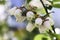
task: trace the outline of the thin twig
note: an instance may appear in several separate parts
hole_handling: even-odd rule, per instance
[[[40,0],[46,12],[46,15],[44,16],[49,16],[49,14],[42,0]]]
[[[45,6],[42,0],[40,0],[46,12],[46,15],[44,16],[45,18],[49,16],[49,14],[46,7]],[[55,29],[53,25],[52,28],[52,29],[54,32],[55,34],[55,30],[53,29]]]

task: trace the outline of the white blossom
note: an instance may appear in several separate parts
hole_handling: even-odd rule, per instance
[[[28,23],[27,27],[26,25],[26,30],[30,32],[33,31],[34,27],[35,28],[33,24],[32,23]]]
[[[24,15],[23,17],[21,12],[23,12],[19,9],[18,8],[15,12],[14,16],[16,17],[16,21],[19,22],[23,22],[26,18]]]
[[[32,11],[28,11],[26,15],[27,16],[27,20],[32,20],[34,17],[35,16],[33,12]]]
[[[28,4],[32,7],[36,7],[40,9],[44,7],[43,6],[41,2],[39,1],[41,0],[33,0]]]
[[[42,23],[42,19],[41,18],[37,18],[35,21],[35,25],[40,26]]]
[[[51,26],[49,21],[45,21],[43,25],[47,28],[50,29]]]
[[[16,17],[16,21],[19,21],[20,18],[21,18],[22,16],[21,16],[21,13],[22,11],[20,9],[16,9],[16,11],[15,12],[14,15]],[[20,21],[22,21],[20,20]]]
[[[48,19],[50,23],[50,25],[54,25],[54,22],[52,18],[48,17],[45,19]]]
[[[42,26],[38,26],[40,27],[38,28],[40,33],[46,33],[47,29],[48,30],[44,25],[40,25]]]
[[[9,8],[8,13],[10,13],[10,15],[14,15],[15,12],[17,7],[14,7],[10,9]]]
[[[51,26],[49,21],[46,21],[43,23],[44,24],[39,27],[39,32],[42,33],[46,33],[47,30],[48,32],[50,28],[51,30]]]
[[[18,14],[20,14],[21,17],[21,12],[23,12],[19,9],[16,9],[15,11],[15,15]]]

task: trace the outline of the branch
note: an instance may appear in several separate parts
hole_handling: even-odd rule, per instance
[[[49,16],[49,14],[42,0],[40,0],[47,14],[43,17]]]
[[[49,16],[49,14],[46,7],[45,6],[42,0],[40,0],[47,14],[44,16],[45,18]],[[55,29],[53,24],[52,29],[54,32],[55,34]]]

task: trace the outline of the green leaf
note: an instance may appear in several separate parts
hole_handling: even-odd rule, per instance
[[[56,38],[60,39],[60,34],[53,34],[52,32],[52,36],[56,37]]]
[[[58,8],[60,8],[60,4],[53,4],[53,7]]]
[[[48,35],[44,34],[39,34],[35,36],[34,39],[35,40],[51,40],[51,39]]]
[[[5,0],[0,0],[0,4],[5,4]]]
[[[60,0],[53,0],[53,5],[52,3],[53,7],[60,8]]]
[[[53,2],[59,2],[60,0],[53,0]]]
[[[55,37],[60,40],[60,34],[52,33],[48,32],[48,33],[51,37]]]

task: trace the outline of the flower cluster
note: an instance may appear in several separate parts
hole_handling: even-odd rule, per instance
[[[40,33],[43,33],[51,29],[51,26],[55,24],[54,23],[51,17],[47,17],[45,18],[42,16],[41,18],[38,14],[38,17],[36,17],[36,13],[35,15],[32,11],[28,11],[27,14],[28,26],[27,24],[26,30],[30,32],[36,27],[39,29]]]
[[[47,9],[44,9],[45,6],[45,8],[51,6],[51,3],[47,0],[42,0],[42,2],[39,0],[31,0],[28,4],[27,9],[28,9],[32,11],[28,11],[26,15],[27,15],[28,24],[26,28],[26,30],[30,32],[33,31],[33,30],[36,26],[38,28],[40,33],[44,33],[49,30],[51,30],[51,26],[54,25],[54,22],[50,16],[51,15],[49,14],[47,14],[45,10]],[[42,3],[43,1],[43,5]],[[46,15],[50,15],[48,16]],[[29,8],[30,8],[31,9],[29,9]],[[48,12],[49,11],[47,11],[47,12]],[[45,18],[45,16],[46,16],[46,17]]]
[[[50,17],[50,15],[48,11],[46,12],[46,9],[44,9],[48,7],[51,6],[51,3],[48,0],[42,0],[42,2],[40,0],[31,0],[31,1],[29,1],[29,3],[26,4],[26,5],[22,6],[23,7],[17,8],[17,7],[14,7],[12,8],[8,11],[10,13],[10,15],[14,15],[16,17],[16,19],[18,22],[23,22],[24,20],[27,19],[28,23],[26,27],[26,30],[30,32],[33,31],[33,29],[36,27],[37,28],[38,28],[40,33],[45,33],[47,31],[53,29],[50,27],[55,24],[54,23],[51,17]],[[47,12],[48,12],[48,13]]]
[[[21,12],[22,14],[22,10],[16,7],[12,7],[14,8],[9,9],[8,12],[10,15],[14,15],[16,17],[16,21],[21,22],[22,22],[27,18],[24,16],[22,16]]]

